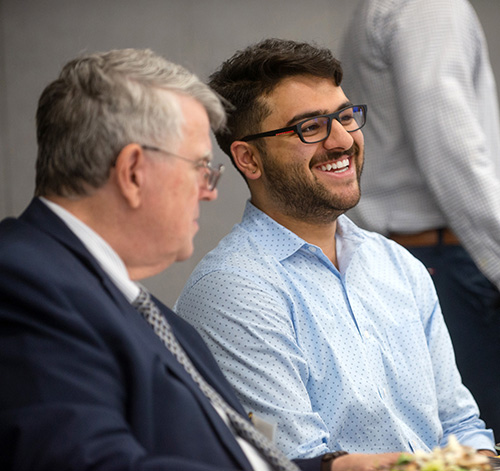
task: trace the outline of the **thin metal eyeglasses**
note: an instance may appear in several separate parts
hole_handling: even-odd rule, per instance
[[[203,175],[205,187],[208,191],[213,191],[215,188],[224,170],[224,164],[219,164],[217,168],[212,167],[211,162],[204,160],[194,161],[190,159],[176,154],[161,148],[155,146],[145,145],[141,144],[141,147],[146,150],[163,153],[185,161],[190,163],[197,169],[203,170]]]
[[[307,144],[317,143],[327,139],[330,134],[333,119],[337,120],[344,128],[348,132],[354,132],[362,128],[366,124],[367,105],[351,105],[333,113],[324,115],[315,116],[301,121],[294,125],[274,130],[246,136],[238,140],[247,142],[253,140],[266,137],[278,136],[295,132],[299,137],[301,141]]]

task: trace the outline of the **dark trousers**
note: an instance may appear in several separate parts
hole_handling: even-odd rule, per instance
[[[453,342],[457,363],[463,382],[473,394],[479,406],[482,419],[486,422],[486,427],[494,429],[497,442],[500,437],[500,292],[480,272],[468,254],[461,246],[447,245],[438,245],[431,247],[409,248],[410,252],[425,264],[431,274],[436,287],[445,320]]]

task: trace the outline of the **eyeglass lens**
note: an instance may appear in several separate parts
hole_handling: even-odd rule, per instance
[[[349,132],[353,132],[361,128],[365,122],[365,114],[363,108],[358,106],[354,106],[344,110],[339,114],[335,116],[335,114],[325,116],[315,117],[301,123],[300,130],[303,140],[308,143],[314,143],[326,139],[331,129],[331,118],[336,119]]]
[[[220,178],[220,177],[224,170],[224,167],[221,163],[216,169],[208,165],[205,167],[205,182],[206,188],[210,191],[214,190]]]

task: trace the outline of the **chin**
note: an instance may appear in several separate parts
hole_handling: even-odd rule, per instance
[[[179,251],[176,258],[176,262],[179,262],[184,261],[188,259],[192,256],[194,251],[194,247],[192,245],[189,247],[183,248],[183,249]]]

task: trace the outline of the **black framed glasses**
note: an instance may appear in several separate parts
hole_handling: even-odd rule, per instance
[[[203,178],[205,189],[212,191],[214,190],[224,170],[224,165],[220,164],[216,167],[212,167],[211,161],[203,160],[194,161],[188,158],[176,154],[161,148],[154,146],[140,144],[143,149],[155,152],[159,152],[188,162],[201,172]]]
[[[253,140],[265,137],[269,137],[289,134],[294,132],[298,135],[301,141],[307,144],[317,143],[327,139],[330,134],[333,119],[337,120],[344,128],[348,132],[353,132],[362,128],[366,124],[367,105],[351,105],[333,113],[324,115],[315,116],[301,121],[294,125],[274,130],[246,136],[238,140],[247,142]]]

